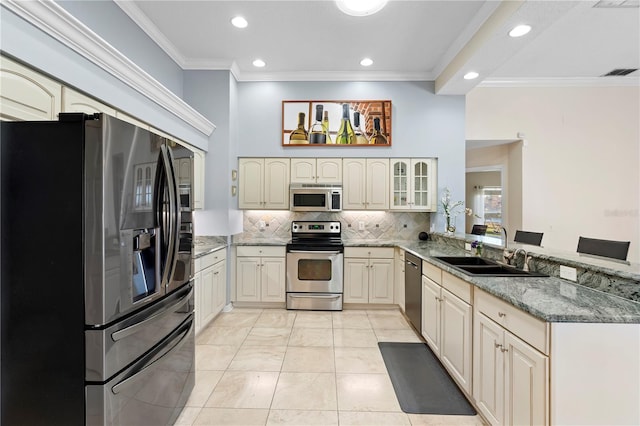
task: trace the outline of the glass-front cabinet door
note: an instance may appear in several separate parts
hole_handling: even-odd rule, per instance
[[[424,159],[391,159],[391,178],[392,182],[391,191],[391,209],[400,210],[433,211],[437,210],[437,183],[436,160],[428,158]]]
[[[390,204],[391,209],[410,209],[409,203],[410,201],[409,192],[409,179],[408,174],[410,167],[410,159],[391,159],[391,180],[392,184],[391,205]]]

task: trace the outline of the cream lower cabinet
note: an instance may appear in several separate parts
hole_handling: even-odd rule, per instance
[[[241,209],[276,209],[285,210],[289,209],[290,158],[239,158],[239,170],[238,207]]]
[[[269,246],[238,246],[236,260],[236,302],[285,302],[285,281],[286,277],[285,258],[285,248]]]
[[[344,259],[344,303],[367,303],[394,304],[394,248],[364,247],[346,247]]]
[[[540,350],[548,350],[548,331],[547,324],[482,291],[476,291],[474,305],[474,374],[473,395],[480,411],[492,425],[549,425],[549,357]]]
[[[45,120],[57,120],[61,108],[62,88],[61,84],[42,75],[24,66],[5,57],[0,56],[0,120],[12,121]]]
[[[472,371],[472,309],[470,304],[472,291],[471,285],[448,273],[426,262],[423,262],[422,293],[422,335],[443,364],[462,389],[471,395]]]
[[[211,321],[224,308],[226,301],[226,249],[221,249],[196,259],[195,260],[195,273],[194,277],[195,295],[195,306],[196,334]]]
[[[395,295],[394,297],[394,301],[400,308],[402,312],[405,312],[405,267],[405,251],[399,248],[395,248],[395,268],[394,291]]]

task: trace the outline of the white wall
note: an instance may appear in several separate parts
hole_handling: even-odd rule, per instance
[[[579,236],[616,240],[631,241],[628,261],[640,262],[639,190],[640,186],[640,87],[566,87],[562,88],[476,88],[466,96],[466,138],[476,140],[516,139],[518,132],[523,133],[522,164],[522,228],[544,232],[544,246],[575,252]]]

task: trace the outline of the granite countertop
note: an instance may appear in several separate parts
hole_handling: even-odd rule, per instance
[[[227,244],[225,239],[221,237],[196,237],[196,239],[194,242],[194,258],[199,258],[208,254],[214,252],[223,248],[226,248]]]
[[[505,301],[546,322],[616,323],[640,323],[640,303],[586,287],[555,277],[480,277],[467,275],[434,258],[436,256],[465,256],[465,250],[430,242],[405,242],[399,241],[395,244],[448,272]]]

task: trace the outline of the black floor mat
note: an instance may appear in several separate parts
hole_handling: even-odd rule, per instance
[[[402,343],[380,342],[378,344],[400,405],[404,412],[414,414],[467,415],[477,415],[475,410],[453,381],[439,361],[425,343]]]

